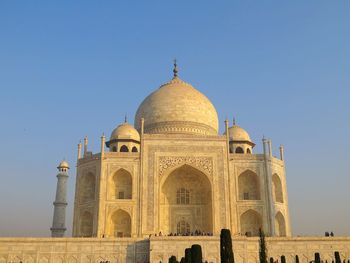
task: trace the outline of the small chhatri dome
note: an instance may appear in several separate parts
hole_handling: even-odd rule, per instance
[[[64,168],[65,168],[69,169],[69,165],[67,161],[63,160],[62,163],[61,161],[57,168],[59,169]]]
[[[121,124],[116,128],[113,131],[110,138],[110,141],[120,139],[131,139],[136,141],[140,141],[140,136],[137,130],[131,125],[125,121],[125,122]]]
[[[235,124],[233,126],[228,129],[228,130],[230,141],[235,141],[248,142],[252,142],[249,135],[244,129],[239,126]],[[226,135],[226,132],[225,133]]]
[[[145,133],[156,133],[160,134],[165,133],[195,134],[206,135],[218,135],[218,116],[215,108],[208,98],[192,86],[180,79],[177,75],[177,66],[175,63],[174,74],[174,78],[146,97],[137,110],[135,117],[135,128],[140,131],[141,118],[144,118],[144,129]]]

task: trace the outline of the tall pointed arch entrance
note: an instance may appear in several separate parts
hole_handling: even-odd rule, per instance
[[[211,184],[207,176],[199,170],[189,165],[184,165],[172,171],[164,180],[160,188],[160,202],[159,229],[166,234],[174,233],[181,234],[185,234],[197,231],[213,233],[212,206],[212,189]]]

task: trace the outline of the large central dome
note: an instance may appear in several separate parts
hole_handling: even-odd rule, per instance
[[[136,113],[134,126],[140,131],[140,122],[141,118],[144,118],[144,129],[145,133],[173,133],[211,135],[218,135],[218,116],[215,108],[208,98],[189,84],[183,81],[179,78],[176,75],[171,81],[163,85],[157,90],[150,94],[140,105]]]

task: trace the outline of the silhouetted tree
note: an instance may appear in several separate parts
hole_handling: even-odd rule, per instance
[[[180,261],[180,263],[185,263],[185,257],[182,257]]]
[[[337,251],[334,253],[335,257],[335,262],[337,263],[341,263],[341,260],[340,255],[338,251]]]
[[[195,244],[191,246],[191,263],[202,263],[202,253],[201,246],[197,244]]]
[[[186,250],[185,248],[185,263],[192,263],[191,260],[192,259],[191,252],[191,248],[187,248]]]
[[[260,236],[259,245],[259,255],[260,263],[268,263],[267,259],[266,244],[265,239],[265,235],[262,229],[259,229],[259,238]]]
[[[315,258],[314,262],[316,263],[320,263],[320,254],[319,253],[315,253]]]
[[[168,262],[171,263],[177,263],[177,260],[175,256],[172,256],[170,257]]]
[[[221,263],[234,263],[234,257],[232,247],[232,241],[231,234],[229,229],[223,229],[221,230],[220,239],[220,249]]]

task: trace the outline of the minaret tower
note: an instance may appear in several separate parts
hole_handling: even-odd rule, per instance
[[[67,193],[67,188],[68,172],[69,166],[66,161],[62,161],[57,168],[60,171],[57,175],[57,179],[56,198],[53,204],[54,206],[53,223],[51,229],[50,227],[52,237],[63,237],[66,230],[65,224],[66,210],[67,203],[66,199]]]

